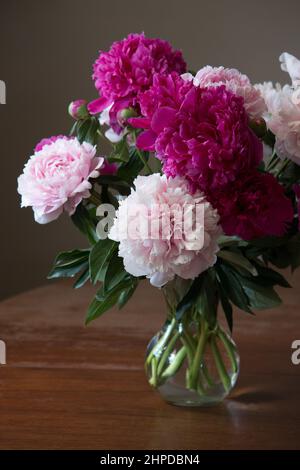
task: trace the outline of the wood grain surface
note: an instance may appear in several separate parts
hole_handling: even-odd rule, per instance
[[[146,284],[140,285],[134,298],[123,311],[113,310],[89,326],[84,326],[85,311],[93,293],[91,286],[74,292],[66,282],[52,283],[0,303],[0,338],[7,343],[7,365],[0,365],[0,449],[225,449],[300,449],[300,367],[291,363],[291,341],[300,338],[300,273],[293,277],[294,289],[282,290],[285,302],[282,307],[272,311],[261,311],[254,317],[235,311],[234,337],[241,353],[241,373],[237,386],[229,399],[214,408],[192,409],[175,407],[163,402],[158,393],[149,387],[143,369],[144,354],[147,343],[164,321],[164,307],[160,292]]]

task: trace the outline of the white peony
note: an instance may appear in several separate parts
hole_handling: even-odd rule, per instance
[[[185,279],[193,279],[216,262],[216,255],[218,248],[217,240],[221,232],[218,214],[205,199],[202,193],[197,192],[193,195],[190,194],[186,180],[180,177],[168,178],[159,174],[154,174],[149,176],[138,176],[134,182],[135,188],[127,198],[121,201],[112,227],[109,233],[109,238],[119,242],[119,256],[123,258],[126,271],[135,276],[147,276],[153,286],[161,287],[177,275]],[[197,228],[197,234],[204,241],[201,245],[194,243],[187,237],[185,231],[181,234],[176,217],[172,216],[168,224],[162,228],[162,222],[167,213],[173,214],[172,208],[186,209],[196,205],[201,206],[203,217]],[[153,238],[150,228],[159,227],[158,237]],[[130,227],[135,227],[134,233],[128,231]],[[142,206],[144,211],[137,211]],[[149,230],[145,236],[145,228]]]

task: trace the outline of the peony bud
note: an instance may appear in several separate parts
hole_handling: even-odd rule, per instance
[[[78,100],[73,101],[69,104],[68,111],[70,115],[70,116],[76,120],[86,119],[89,115],[87,108],[87,101],[83,99]]]
[[[260,138],[264,136],[266,134],[267,130],[267,128],[265,120],[262,118],[258,119],[251,119],[249,124],[251,129],[252,129],[256,136]]]
[[[130,118],[135,117],[137,117],[137,114],[135,110],[131,107],[123,109],[119,112],[118,117],[119,121],[123,124]]]

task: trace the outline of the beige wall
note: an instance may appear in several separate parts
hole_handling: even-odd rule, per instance
[[[193,70],[207,64],[233,66],[250,75],[255,82],[267,79],[284,80],[284,74],[280,72],[277,59],[280,52],[286,50],[300,57],[300,0],[274,1],[250,0],[246,1],[158,0],[147,1],[113,0],[54,0],[48,1],[26,0],[1,0],[0,5],[0,78],[7,84],[7,105],[0,105],[1,139],[0,155],[1,175],[1,271],[0,298],[42,284],[56,251],[84,245],[84,241],[77,233],[66,216],[48,226],[40,226],[33,222],[31,209],[19,210],[19,199],[16,194],[16,178],[36,141],[44,136],[67,132],[71,124],[66,112],[67,103],[74,98],[83,97],[90,99],[95,96],[91,75],[91,66],[99,48],[107,49],[112,41],[124,37],[127,33],[144,31],[148,36],[160,36],[169,40],[177,47],[182,48],[186,59]]]

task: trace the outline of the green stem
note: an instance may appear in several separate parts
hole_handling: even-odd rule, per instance
[[[238,370],[238,366],[235,353],[235,348],[228,339],[226,334],[221,330],[219,330],[218,335],[218,336],[221,340],[223,343],[231,363],[232,368],[234,373],[236,373]]]
[[[210,387],[212,387],[216,384],[215,383],[211,377],[207,367],[204,362],[202,365],[202,370],[201,368],[204,377],[207,383]]]
[[[149,381],[150,385],[154,386],[152,387],[157,387],[157,359],[155,356],[152,358],[151,365],[151,377]]]
[[[167,327],[165,332],[150,352],[146,360],[146,364],[149,364],[152,360],[153,356],[161,349],[162,349],[168,339],[173,331],[176,323],[176,319],[174,318],[173,318],[170,323]]]
[[[197,386],[200,369],[200,365],[203,359],[203,355],[204,353],[207,340],[207,326],[206,322],[202,319],[200,326],[200,335],[195,354],[193,362],[190,370],[189,377],[189,382],[188,386],[192,389],[197,390]]]
[[[173,349],[175,345],[175,344],[179,337],[179,333],[177,332],[171,339],[168,344],[161,357],[158,361],[158,367],[157,371],[158,377],[159,377],[163,369],[165,364]]]
[[[165,369],[161,376],[161,378],[165,380],[166,379],[174,375],[178,370],[181,366],[186,356],[187,352],[185,346],[183,346],[177,353],[174,359],[170,365]]]
[[[223,360],[216,342],[215,338],[212,336],[210,342],[211,340],[211,347],[215,361],[218,372],[221,380],[226,391],[230,389],[231,382],[226,370]]]

